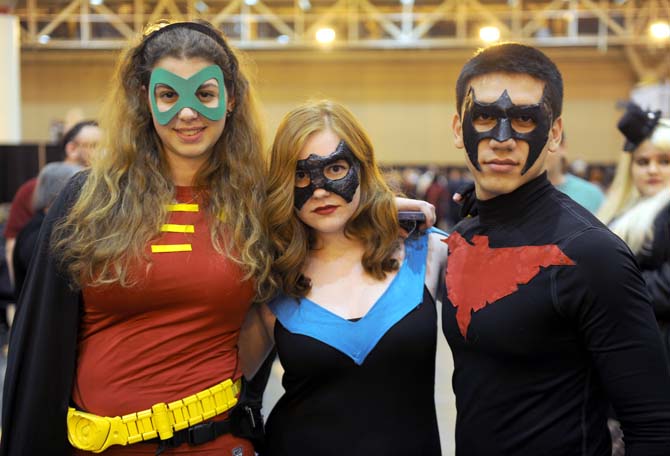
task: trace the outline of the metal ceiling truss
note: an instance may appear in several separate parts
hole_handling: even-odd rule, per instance
[[[433,49],[480,47],[479,28],[485,25],[498,26],[502,40],[512,40],[545,47],[593,47],[605,52],[610,47],[624,48],[637,72],[648,74],[650,63],[661,74],[670,72],[670,40],[654,41],[648,34],[648,25],[657,20],[670,21],[670,0],[538,0],[534,1],[512,0],[217,0],[20,0],[14,12],[19,18],[23,29],[22,44],[23,49],[117,49],[140,32],[145,24],[160,18],[179,20],[205,19],[222,30],[241,49],[302,49],[322,47],[315,39],[315,31],[324,26],[335,30],[337,38],[329,47],[344,49]]]

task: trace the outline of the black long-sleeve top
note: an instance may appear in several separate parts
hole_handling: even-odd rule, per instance
[[[443,300],[443,329],[453,352],[455,367],[453,381],[457,404],[456,455],[569,455],[610,456],[612,444],[606,423],[608,402],[613,405],[623,428],[627,456],[670,455],[670,378],[648,292],[633,257],[626,245],[586,210],[550,185],[544,174],[511,193],[478,203],[479,215],[461,222],[449,239],[450,255],[446,276],[447,294]]]
[[[670,205],[666,205],[659,212],[654,221],[651,245],[638,254],[638,259],[641,270],[651,296],[653,308],[661,331],[664,346],[666,350],[666,357],[670,352]]]

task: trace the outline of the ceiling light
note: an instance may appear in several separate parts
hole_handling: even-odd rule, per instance
[[[316,35],[316,39],[319,43],[323,44],[327,44],[331,43],[335,40],[336,34],[334,29],[328,27],[324,27],[317,30]]]
[[[656,39],[661,40],[670,38],[670,24],[665,21],[658,21],[651,24],[649,30],[652,37]]]
[[[494,42],[500,40],[500,31],[497,27],[491,26],[488,26],[480,28],[479,35],[482,40],[486,42]]]

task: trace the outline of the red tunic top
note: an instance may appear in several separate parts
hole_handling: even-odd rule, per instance
[[[37,178],[31,178],[20,186],[15,194],[11,204],[10,211],[4,233],[4,238],[16,238],[18,234],[34,215],[32,208],[32,198],[37,182]]]
[[[157,402],[171,402],[201,391],[228,378],[239,379],[237,344],[240,327],[254,295],[253,282],[242,280],[243,274],[239,266],[213,249],[204,209],[201,203],[196,212],[171,211],[168,223],[176,226],[164,226],[163,230],[184,230],[188,232],[163,232],[146,247],[152,261],[145,276],[137,286],[125,289],[119,285],[83,288],[84,312],[81,322],[77,371],[72,398],[80,409],[102,416],[118,416],[147,409]],[[104,454],[128,454],[140,450],[152,455],[156,447],[144,444],[135,444],[128,447],[112,447]],[[177,202],[193,204],[195,199],[193,189],[180,186],[177,190]],[[190,245],[191,251],[152,253],[152,246]],[[198,451],[209,447],[221,449],[221,444],[230,438],[220,438],[213,442],[198,447]],[[178,451],[188,451],[189,447],[184,444]],[[138,271],[146,269],[143,264],[138,266]]]

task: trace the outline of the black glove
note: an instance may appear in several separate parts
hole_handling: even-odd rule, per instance
[[[276,349],[273,349],[261,366],[255,376],[250,380],[243,379],[243,388],[237,405],[229,413],[233,435],[250,440],[254,446],[255,452],[261,455],[265,452],[264,427],[264,418],[262,414],[262,404],[263,394],[271,374],[272,365],[276,356]]]
[[[474,182],[466,182],[461,185],[457,191],[461,196],[459,215],[461,218],[465,218],[469,216],[475,216],[478,214],[476,194],[475,191],[475,186]]]

